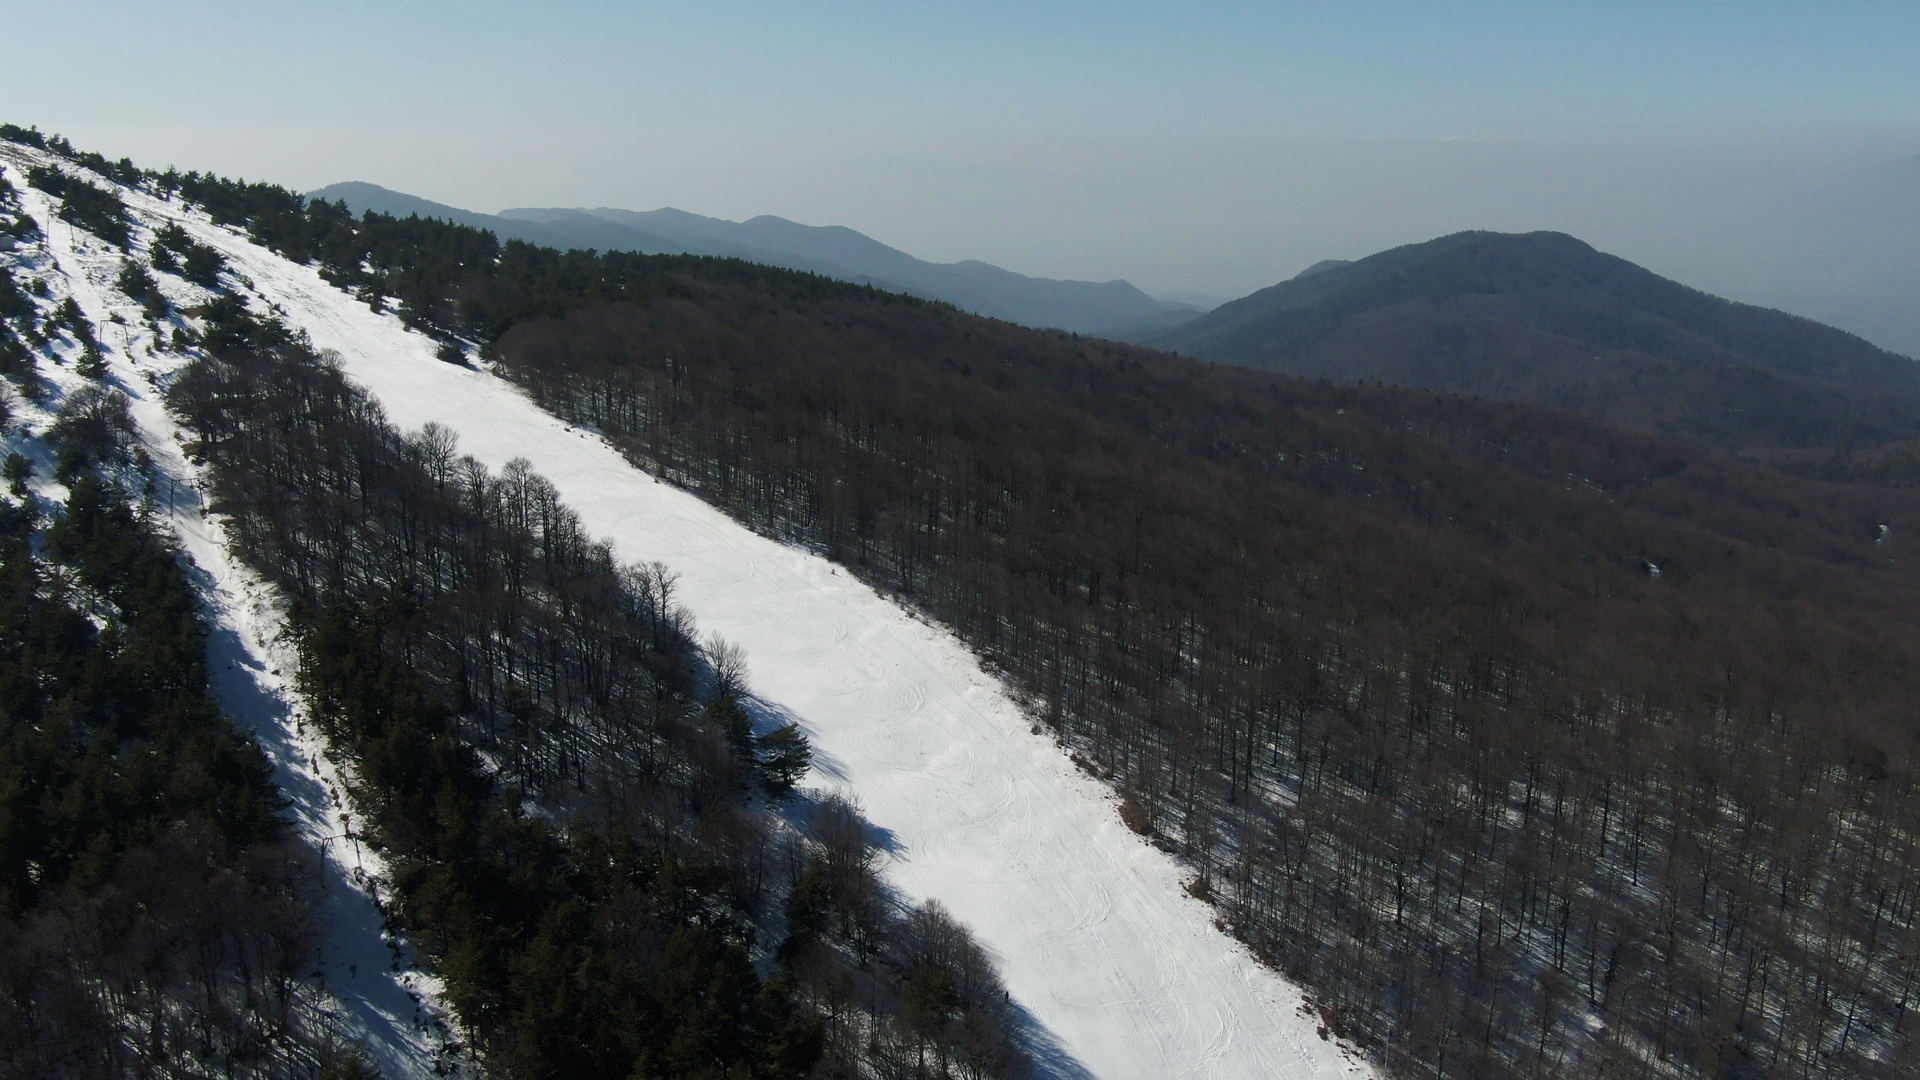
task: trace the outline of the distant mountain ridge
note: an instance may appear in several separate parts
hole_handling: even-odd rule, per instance
[[[1309,266],[1294,276],[1296,280],[1351,264],[1351,260],[1337,259],[1323,259]]]
[[[1225,363],[1335,380],[1397,384],[1570,409],[1627,426],[1657,430],[1732,449],[1866,446],[1920,434],[1920,367],[1847,332],[1783,312],[1735,303],[1680,285],[1564,234],[1464,232],[1375,254],[1350,263],[1326,262],[1172,329],[1127,335],[1131,340]]]
[[[439,218],[492,231],[503,239],[517,239],[553,247],[722,256],[796,269],[949,302],[965,310],[1030,326],[1111,335],[1157,331],[1199,315],[1200,309],[1190,304],[1157,300],[1124,280],[1096,282],[1035,278],[973,260],[947,264],[929,263],[843,226],[810,226],[766,214],[740,223],[667,208],[643,212],[618,209],[514,208],[495,215],[469,211],[361,182],[333,184],[309,193],[309,197],[345,202],[352,210]]]

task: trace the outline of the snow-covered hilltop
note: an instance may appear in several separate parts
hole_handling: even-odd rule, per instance
[[[995,954],[1011,996],[1054,1050],[1041,1062],[1058,1076],[1139,1077],[1333,1076],[1370,1073],[1317,1028],[1299,990],[1260,963],[1218,926],[1212,908],[1187,894],[1181,865],[1124,826],[1109,790],[1077,769],[950,632],[924,622],[822,559],[760,537],[700,500],[637,469],[595,434],[557,421],[496,375],[436,360],[436,343],[326,283],[314,268],[294,264],[174,203],[120,189],[137,222],[135,250],[166,221],[223,255],[254,305],[275,311],[325,349],[407,429],[435,422],[457,433],[461,450],[495,469],[524,456],[624,561],[661,561],[679,574],[679,598],[703,628],[743,647],[753,688],[765,710],[801,724],[816,752],[807,787],[849,793],[886,838],[883,875],[909,900],[938,899]],[[222,532],[183,497],[170,509],[172,525],[207,576],[217,689],[227,709],[255,725],[309,840],[327,850],[335,923],[326,976],[355,1016],[355,1028],[394,1076],[429,1069],[445,1037],[432,1018],[433,981],[389,952],[376,907],[379,865],[352,843],[336,777],[290,695],[293,659],[279,643],[279,615],[270,594],[226,553]],[[195,476],[156,390],[183,361],[141,328],[137,303],[114,289],[122,253],[53,218],[47,198],[29,190],[27,206],[47,234],[46,255],[31,271],[70,294],[97,325],[125,317],[104,340],[111,379],[130,395],[145,444],[162,473],[190,487]],[[0,159],[17,178],[44,154],[5,144]]]

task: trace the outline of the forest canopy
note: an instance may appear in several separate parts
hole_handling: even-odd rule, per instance
[[[1308,987],[1326,1025],[1405,1076],[1909,1075],[1918,1059],[1905,1018],[1920,976],[1920,772],[1912,705],[1920,655],[1920,572],[1904,553],[1920,524],[1920,493],[1874,485],[1812,481],[1677,441],[1548,409],[1414,390],[1290,378],[970,317],[944,305],[732,260],[545,251],[442,222],[363,215],[264,186],[189,174],[157,182],[444,342],[468,344],[560,417],[600,429],[639,465],[695,491],[761,532],[820,552],[955,630],[1122,799],[1124,820],[1189,859],[1201,894],[1254,950]],[[288,524],[322,507],[377,503],[406,484],[321,492],[353,471],[296,462],[350,452],[347,432],[400,463],[427,453],[419,444],[341,415],[305,435],[279,432],[242,381],[274,371],[235,353],[182,398],[239,514],[258,519],[257,559],[319,612],[334,579],[373,584],[333,626],[340,656],[387,664],[407,640],[459,654],[393,592],[402,575],[359,568],[398,549]],[[782,901],[792,927],[859,951],[857,903],[819,920],[810,880],[841,880],[824,853]],[[528,785],[578,782],[567,730],[524,725]],[[477,668],[448,661],[426,669],[417,738],[442,730]],[[688,780],[675,780],[674,829],[695,806]],[[310,357],[273,378],[326,379]],[[302,397],[360,409],[341,388]],[[686,727],[726,745],[725,724]]]

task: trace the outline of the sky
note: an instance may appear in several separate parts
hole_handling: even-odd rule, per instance
[[[65,133],[83,147],[309,188],[358,179],[480,211],[516,206],[669,206],[734,220],[768,212],[812,224],[845,224],[929,260],[976,258],[1041,276],[1130,280],[1158,295],[1241,296],[1326,257],[1350,257],[1464,228],[1561,229],[1690,284],[1823,317],[1852,304],[1864,326],[1912,307],[1920,257],[1887,223],[1920,221],[1920,3],[1739,3],[857,3],[547,4],[3,3],[0,16],[14,45],[0,71],[0,118]]]

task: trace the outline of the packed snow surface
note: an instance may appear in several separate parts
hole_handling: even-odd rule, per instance
[[[459,433],[462,450],[495,469],[524,456],[626,561],[663,561],[679,574],[678,597],[702,627],[744,647],[754,694],[770,709],[801,724],[817,753],[809,786],[850,793],[885,839],[884,876],[908,899],[938,898],[997,956],[1011,995],[1059,1052],[1042,1062],[1055,1075],[1111,1078],[1337,1076],[1371,1072],[1318,1034],[1299,992],[1215,926],[1213,910],[1186,894],[1180,864],[1122,826],[1108,789],[1076,770],[1061,747],[1042,735],[962,643],[815,556],[758,536],[687,492],[654,480],[597,437],[542,412],[512,385],[488,373],[438,361],[432,342],[326,284],[313,268],[298,266],[174,206],[130,192],[127,202],[148,219],[173,218],[228,257],[256,294],[341,358],[347,373],[377,396],[395,422],[409,429],[434,421]],[[243,584],[231,610],[242,663],[263,693],[285,697],[257,643],[268,631],[248,623]],[[229,582],[243,582],[207,547],[196,546]],[[142,424],[162,422],[142,407]]]

